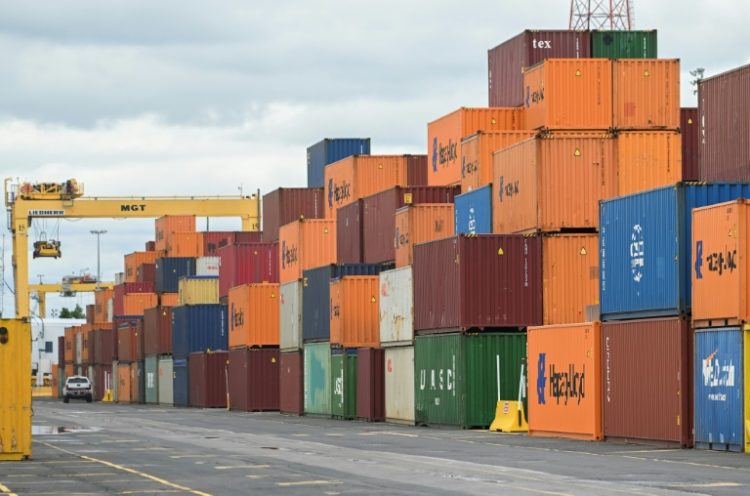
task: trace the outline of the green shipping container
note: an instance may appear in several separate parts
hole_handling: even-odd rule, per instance
[[[145,356],[145,375],[144,379],[145,389],[145,404],[158,404],[158,365],[159,361],[157,355]]]
[[[304,344],[304,414],[331,416],[331,359],[330,346],[329,342]]]
[[[526,362],[526,333],[456,334],[420,336],[415,339],[415,421],[417,425],[453,425],[465,428],[487,428],[495,417],[498,391],[498,363],[500,382],[500,396],[506,400],[516,400],[518,396],[521,365]]]
[[[356,393],[357,389],[357,359],[356,350],[338,350],[332,351],[331,358],[331,406],[332,416],[336,418],[353,419],[357,417],[357,398]]]
[[[657,30],[649,30],[647,31],[592,31],[591,38],[592,48],[591,53],[593,58],[627,59],[640,58],[657,58]]]

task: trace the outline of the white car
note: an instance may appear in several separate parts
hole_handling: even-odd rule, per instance
[[[71,398],[84,399],[89,403],[93,401],[93,389],[90,380],[84,376],[72,376],[67,378],[63,389],[63,399],[64,403],[68,403]]]

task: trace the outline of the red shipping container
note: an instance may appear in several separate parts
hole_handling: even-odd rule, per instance
[[[407,186],[426,186],[428,183],[428,166],[427,155],[406,155],[407,165]]]
[[[172,353],[172,308],[167,306],[160,306],[145,310],[143,330],[144,338],[144,351],[146,355],[159,355]]]
[[[189,373],[189,401],[191,406],[206,408],[221,408],[226,407],[227,395],[226,380],[228,353],[223,351],[208,353],[190,353],[188,361]]]
[[[363,221],[363,263],[380,263],[395,260],[395,252],[394,235],[396,223],[395,218],[395,211],[406,205],[426,203],[453,203],[455,196],[461,193],[460,186],[418,186],[414,187],[397,187],[363,198],[362,217]]]
[[[310,219],[321,218],[325,217],[324,192],[323,188],[280,188],[263,196],[262,214],[263,218],[263,242],[275,242],[279,240],[279,228],[283,225],[304,218]]]
[[[303,382],[303,351],[293,351],[280,353],[280,409],[281,413],[291,414],[300,416],[303,415],[303,393],[304,389]]]
[[[138,266],[136,270],[136,281],[139,283],[147,283],[155,286],[156,274],[156,265],[151,263],[146,263]]]
[[[136,344],[134,340],[135,336],[128,334],[127,339],[123,333],[124,343],[127,343],[126,349],[122,352],[129,358],[124,358],[120,356],[120,328],[126,329],[142,329],[143,325],[143,316],[131,316],[129,317],[117,317],[113,319],[112,327],[113,357],[121,361],[131,361],[135,359],[133,357],[136,353]]]
[[[259,349],[243,348],[229,351],[228,358],[228,366],[229,406],[230,410],[249,411],[279,411],[279,395],[280,391],[279,380],[280,358],[278,348],[267,348]]]
[[[94,343],[93,349],[94,355],[93,363],[99,365],[111,364],[115,356],[115,351],[113,337],[117,334],[112,329],[106,328],[108,329],[97,329],[93,331],[91,339],[93,339]]]
[[[683,181],[695,181],[699,179],[700,126],[698,120],[698,108],[682,108],[680,112],[680,127],[682,147],[682,177]]]
[[[384,379],[385,375],[384,364],[385,353],[384,349],[368,348],[360,348],[357,353],[357,418],[373,422],[385,420],[385,384]]]
[[[96,305],[92,304],[90,305],[86,305],[86,323],[89,324],[93,324],[95,321],[95,306]]]
[[[93,390],[93,397],[94,401],[101,401],[107,389],[112,389],[115,380],[112,375],[112,363],[107,364],[100,364],[94,365]]]
[[[543,324],[542,291],[542,239],[537,236],[509,235],[486,235],[466,236],[462,235],[415,245],[413,259],[414,301],[414,326],[416,331],[431,332],[454,332],[458,330],[513,327],[523,327]]]
[[[336,235],[337,233],[337,264],[356,263],[362,263],[363,259],[363,224],[362,219],[363,203],[361,199],[338,209],[336,218],[337,222]]]
[[[138,293],[154,293],[154,283],[138,282],[126,283],[128,282],[120,284],[114,286],[113,301],[113,316],[122,316],[124,309],[124,298],[125,294]]]
[[[222,247],[217,251],[220,258],[219,279],[219,297],[227,296],[230,288],[244,284],[255,283],[279,283],[279,254],[278,243],[242,243]]]
[[[62,366],[66,363],[65,356],[65,336],[59,336],[57,342],[57,364]]]
[[[203,252],[204,256],[218,256],[218,251],[221,247],[242,242],[262,242],[262,233],[258,231],[215,231],[213,232],[203,232]]]

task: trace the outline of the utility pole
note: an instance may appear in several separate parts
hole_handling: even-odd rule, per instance
[[[100,236],[107,233],[107,230],[91,230],[90,233],[96,235],[97,239],[97,289],[101,288],[100,287],[101,276],[100,267]]]

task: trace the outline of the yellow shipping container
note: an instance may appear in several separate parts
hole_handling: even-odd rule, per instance
[[[184,277],[179,280],[178,293],[178,305],[184,305],[213,304],[219,304],[219,282],[218,277],[208,277],[194,276],[192,277]]]
[[[32,455],[31,432],[31,328],[30,324],[12,319],[1,319],[0,324],[0,441],[0,461],[16,461],[28,458]]]

